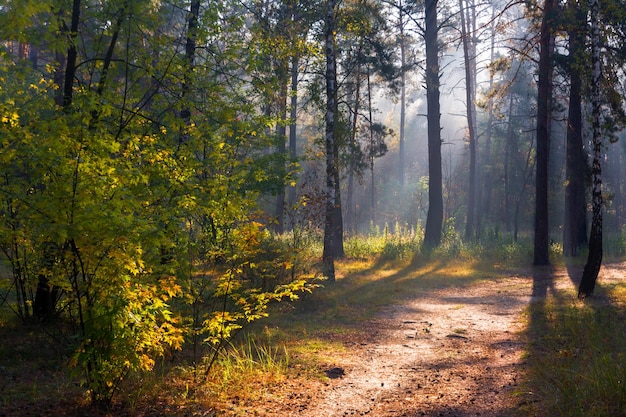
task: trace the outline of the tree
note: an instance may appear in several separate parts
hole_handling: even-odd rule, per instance
[[[585,43],[587,23],[585,9],[576,0],[569,0],[566,16],[570,20],[567,24],[569,39],[569,54],[567,64],[567,69],[570,76],[570,85],[568,115],[567,120],[565,196],[563,235],[563,250],[565,256],[576,256],[579,248],[587,243],[587,230],[585,188],[586,160],[583,145],[582,112],[582,99],[581,95],[583,75],[585,71]]]
[[[543,10],[540,32],[540,52],[538,74],[537,122],[536,133],[537,138],[536,165],[536,180],[535,189],[536,193],[535,210],[535,221],[534,252],[533,265],[549,265],[548,188],[548,167],[550,140],[550,122],[552,95],[553,49],[553,15],[556,11],[554,0],[545,0]]]
[[[475,237],[475,215],[477,186],[476,181],[476,169],[477,147],[476,140],[476,107],[475,103],[476,99],[476,65],[475,61],[476,50],[473,39],[475,31],[471,24],[475,22],[475,17],[469,12],[474,9],[467,1],[459,0],[462,45],[464,58],[466,102],[466,109],[468,128],[468,138],[470,158],[469,165],[469,182],[465,236],[469,241]]]
[[[341,201],[339,192],[338,151],[336,121],[338,109],[337,102],[337,69],[335,43],[336,11],[336,5],[335,0],[326,0],[324,38],[326,65],[325,80],[326,92],[325,139],[326,177],[326,200],[323,257],[323,265],[324,273],[330,282],[334,282],[335,278],[334,259],[343,256],[343,232],[341,208]]]
[[[0,79],[5,80],[0,87],[0,169],[1,173],[0,248],[12,265],[20,299],[17,312],[25,319],[39,281],[46,280],[47,289],[57,289],[62,308],[53,311],[65,324],[57,328],[64,333],[74,374],[84,385],[94,405],[108,406],[124,378],[134,372],[150,370],[161,355],[182,345],[183,335],[203,340],[210,353],[218,352],[244,323],[264,316],[270,301],[293,296],[300,279],[286,273],[287,263],[256,219],[256,202],[264,181],[279,182],[260,157],[270,138],[262,133],[268,122],[251,87],[251,71],[241,76],[246,58],[240,12],[220,5],[203,17],[196,1],[188,3],[189,9],[165,4],[122,0],[86,7],[76,0],[74,11],[60,10],[51,18],[49,4],[28,4],[27,18],[13,19],[13,14],[23,9],[24,2],[10,2],[0,13],[0,39],[22,39],[40,45],[38,57],[45,65],[27,65],[4,53],[0,59]],[[180,296],[175,315],[168,302]],[[190,314],[185,305],[198,306]],[[41,295],[37,304],[47,308]]]
[[[439,56],[437,10],[438,0],[426,0],[425,5],[425,32],[426,54],[426,78],[427,100],[428,140],[429,186],[429,204],[425,229],[424,245],[428,248],[433,248],[439,245],[441,238],[443,222],[443,180],[441,160],[441,137],[439,89],[440,82],[439,71]]]
[[[602,148],[602,103],[601,84],[602,80],[601,73],[600,30],[599,12],[600,6],[599,0],[590,0],[591,38],[591,63],[592,69],[591,92],[591,102],[592,112],[591,116],[593,137],[592,188],[592,218],[588,257],[579,286],[578,298],[582,299],[592,296],[597,278],[601,267],[603,252],[602,212],[603,208],[602,187],[602,170],[601,166]]]

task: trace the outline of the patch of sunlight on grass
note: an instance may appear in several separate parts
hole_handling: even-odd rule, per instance
[[[247,406],[263,399],[265,395],[271,392],[272,388],[285,380],[291,363],[291,354],[286,345],[266,343],[265,341],[258,341],[251,337],[246,337],[244,341],[237,345],[233,345],[228,351],[222,354],[212,369],[203,388],[206,392],[213,393],[217,403],[226,404],[231,407]]]

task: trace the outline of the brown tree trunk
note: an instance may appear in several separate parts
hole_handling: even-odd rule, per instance
[[[77,57],[78,56],[76,42],[80,20],[80,14],[81,4],[80,0],[73,0],[71,20],[69,33],[65,33],[69,39],[69,44],[65,60],[65,71],[63,79],[63,83],[62,106],[65,111],[69,111],[73,98],[73,88],[76,71]],[[56,300],[55,293],[56,289],[49,282],[48,277],[44,274],[40,274],[38,278],[38,283],[33,306],[33,312],[40,319],[48,319],[53,317],[55,313],[55,304]],[[42,261],[45,266],[51,266],[54,261],[54,252],[49,248],[52,244],[48,244],[44,250],[42,256]],[[56,79],[57,73],[54,74]]]
[[[462,0],[459,0],[460,13],[461,19],[461,33],[463,46],[466,88],[466,109],[468,128],[468,137],[470,158],[469,165],[469,183],[466,222],[465,237],[468,241],[475,239],[475,214],[476,192],[476,138],[475,115],[475,59],[474,55],[473,40],[471,42],[469,5]]]
[[[429,204],[425,229],[424,245],[428,249],[434,248],[440,244],[443,224],[443,182],[441,159],[441,136],[439,90],[440,81],[439,76],[438,41],[437,0],[426,0],[425,7],[425,32],[426,54],[426,70],[428,141],[429,181]]]
[[[297,109],[298,99],[297,95],[298,89],[298,74],[299,58],[297,54],[292,57],[291,68],[291,87],[290,110],[289,139],[289,155],[291,164],[295,164],[297,161]],[[296,187],[291,185],[288,188],[288,203],[291,209],[296,205]]]
[[[287,115],[287,90],[289,74],[288,62],[284,61],[279,64],[278,72],[278,79],[280,83],[280,90],[278,96],[278,110],[280,120],[276,130],[276,150],[279,156],[279,160],[281,165],[279,172],[281,181],[286,178],[286,162],[287,150],[286,145],[287,137],[286,133]],[[276,197],[275,212],[276,224],[275,231],[278,233],[284,233],[285,195],[285,187],[281,187]]]
[[[185,126],[191,125],[191,110],[189,106],[185,101],[190,91],[191,77],[194,65],[197,45],[197,34],[200,9],[200,0],[191,1],[187,24],[187,33],[185,47],[185,69],[183,75],[181,99],[183,102],[183,107],[180,113],[180,118],[182,119]],[[188,135],[184,130],[179,137],[179,144],[183,143],[188,139]]]
[[[548,180],[548,169],[550,138],[550,116],[552,96],[553,49],[552,16],[555,10],[555,0],[545,0],[540,35],[540,50],[538,82],[537,135],[536,170],[536,185],[534,255],[533,264],[537,266],[549,264]]]
[[[400,54],[401,64],[401,83],[400,87],[401,91],[400,104],[400,115],[399,138],[399,149],[398,172],[398,180],[400,185],[404,185],[405,181],[405,129],[406,107],[406,51],[403,16],[404,12],[402,5],[402,1],[400,0],[399,5]]]
[[[582,136],[581,73],[584,67],[582,56],[585,46],[585,38],[586,16],[575,0],[569,0],[569,9],[574,21],[569,26],[569,62],[570,86],[566,147],[566,170],[564,224],[563,235],[563,251],[565,256],[576,256],[579,248],[587,244],[587,227],[584,177],[586,172],[586,163],[584,153]]]
[[[330,283],[335,281],[335,272],[334,263],[336,256],[336,249],[339,244],[338,228],[336,211],[342,209],[337,191],[339,185],[335,183],[338,175],[336,152],[337,154],[336,131],[335,125],[337,114],[336,56],[335,47],[335,0],[327,0],[326,8],[325,27],[326,87],[325,142],[326,164],[326,201],[323,256],[322,257],[324,274]]]

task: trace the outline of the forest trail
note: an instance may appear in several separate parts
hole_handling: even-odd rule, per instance
[[[582,269],[551,268],[520,275],[504,275],[500,278],[481,281],[464,288],[448,288],[434,291],[401,304],[389,306],[374,319],[366,323],[358,335],[345,336],[344,349],[336,353],[328,368],[341,368],[345,373],[318,384],[307,385],[294,381],[285,385],[275,397],[255,409],[255,415],[285,417],[329,417],[362,416],[379,417],[456,416],[509,417],[524,404],[525,395],[520,395],[520,383],[525,371],[524,353],[526,341],[523,334],[528,322],[525,309],[531,301],[541,299],[557,288],[569,289],[575,297],[575,285],[570,277],[578,277]],[[601,281],[620,279],[624,264],[602,268]]]
[[[401,305],[391,306],[363,329],[362,341],[353,342],[339,355],[334,365],[345,368],[345,376],[331,380],[324,396],[297,415],[312,417],[368,416],[509,416],[517,404],[514,396],[522,363],[523,342],[519,340],[519,333],[524,327],[523,310],[531,300],[532,278],[516,277],[478,283],[468,288],[439,290]]]

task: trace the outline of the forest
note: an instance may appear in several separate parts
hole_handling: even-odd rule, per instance
[[[168,0],[0,0],[0,416],[330,416],[358,415],[385,416],[541,416],[626,416],[626,285],[620,281],[626,274],[626,3],[622,0]],[[471,378],[479,387],[473,395],[459,393]],[[408,346],[416,353],[411,363],[401,351]],[[398,369],[387,376],[386,363],[397,363]]]

